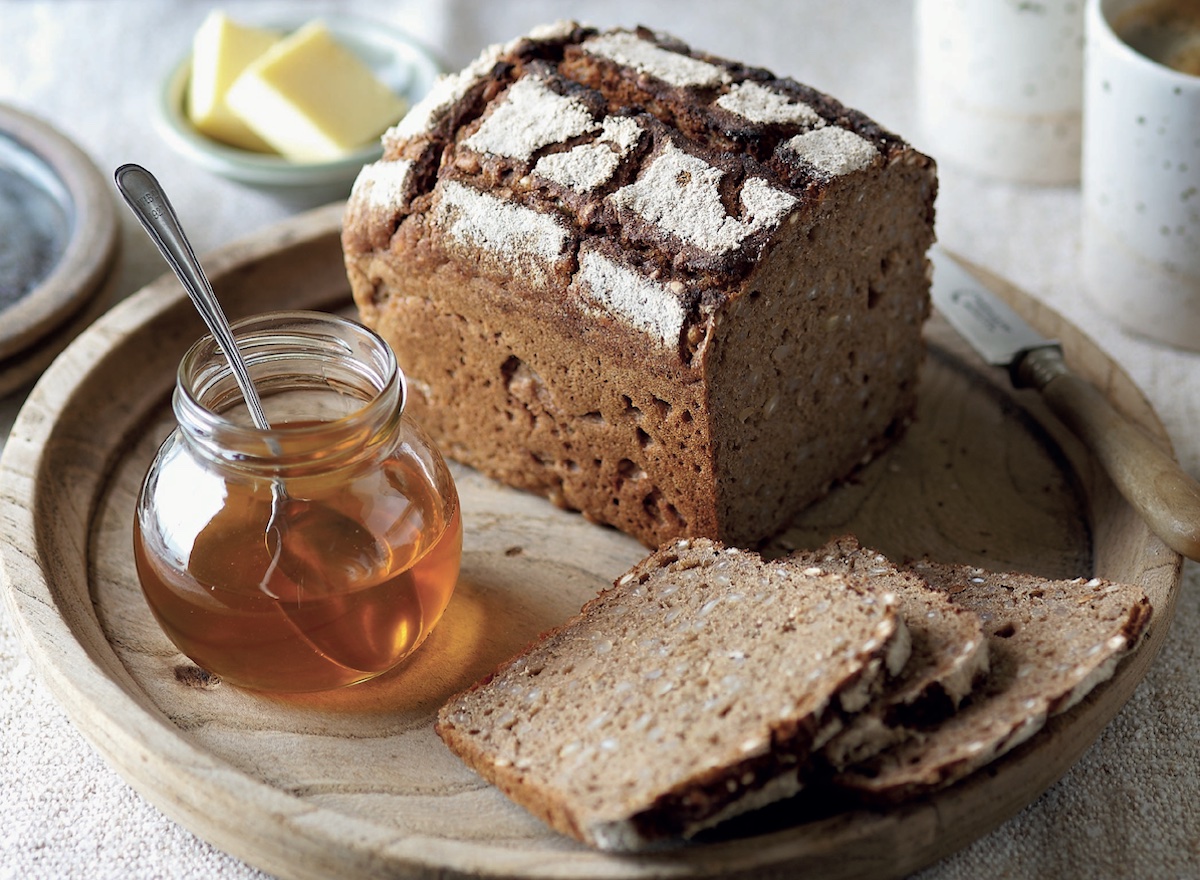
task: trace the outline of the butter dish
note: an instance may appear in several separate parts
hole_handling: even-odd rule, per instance
[[[346,193],[362,166],[377,159],[382,152],[378,140],[337,158],[319,161],[294,161],[273,153],[259,153],[222,144],[198,132],[187,117],[186,106],[191,70],[191,50],[171,68],[156,97],[156,121],[163,138],[181,155],[205,170],[239,182],[267,187],[293,188],[314,187],[345,187]],[[442,70],[435,58],[407,34],[379,22],[340,15],[323,20],[333,37],[363,61],[394,94],[411,106],[426,93]],[[309,23],[312,17],[297,16],[259,23],[289,33]]]

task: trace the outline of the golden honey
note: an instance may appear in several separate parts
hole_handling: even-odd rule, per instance
[[[335,317],[288,313],[286,319],[267,316],[237,332],[252,334],[249,344],[239,340],[267,410],[273,427],[266,432],[245,425],[213,351],[190,353],[181,367],[174,403],[179,426],[160,449],[144,483],[134,527],[134,558],[146,600],[168,638],[199,666],[238,686],[277,692],[321,691],[364,681],[392,669],[421,644],[442,616],[454,589],[461,559],[462,525],[456,490],[442,457],[420,428],[402,416],[403,382],[389,383],[395,359],[369,331]],[[348,356],[342,334],[370,343],[373,369],[337,363]],[[313,338],[298,337],[297,322],[329,345],[324,356],[281,354],[284,346],[314,346]]]

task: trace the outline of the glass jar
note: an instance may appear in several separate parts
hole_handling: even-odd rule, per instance
[[[171,641],[198,665],[233,684],[277,693],[325,690],[368,680],[393,668],[421,644],[443,614],[455,586],[461,561],[462,527],[456,487],[444,460],[422,429],[403,415],[406,385],[390,347],[373,332],[346,318],[315,312],[276,312],[238,322],[233,327],[271,428],[255,429],[227,362],[211,336],[201,338],[182,359],[172,402],[178,426],[160,448],[147,473],[136,507],[134,546],[137,573],[150,608]]]

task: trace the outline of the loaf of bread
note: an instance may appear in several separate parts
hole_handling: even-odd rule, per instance
[[[952,715],[988,671],[988,644],[980,615],[951,601],[949,594],[932,587],[915,573],[898,567],[881,554],[862,547],[853,536],[842,536],[816,551],[795,553],[790,558],[812,573],[838,574],[853,579],[860,589],[895,595],[898,611],[910,634],[911,656],[901,673],[890,680],[882,694],[855,716],[823,747],[822,756],[833,768],[840,770],[874,756]]]
[[[651,547],[680,536],[705,536],[748,547],[783,528],[795,513],[878,452],[910,419],[923,349],[921,329],[929,311],[926,252],[933,239],[934,163],[899,138],[825,94],[762,70],[697,53],[669,37],[640,30],[602,31],[563,22],[488,51],[461,72],[445,78],[384,139],[384,158],[362,170],[347,205],[342,239],[347,271],[362,320],[390,341],[410,382],[410,410],[448,454],[510,485],[546,495],[558,504],[631,533]]]
[[[878,695],[886,677],[899,671],[908,656],[907,635],[891,594],[864,592],[841,576],[811,574],[793,560],[766,562],[754,553],[721,546],[705,539],[681,540],[653,554],[581,610],[580,614],[442,708],[435,728],[446,744],[481,776],[556,829],[604,850],[633,851],[665,838],[686,837],[725,818],[799,791],[814,754],[831,734]]]
[[[989,572],[978,568],[925,562],[915,565],[912,570],[961,607],[971,609],[983,619],[989,644],[990,674],[957,714],[838,776],[835,782],[869,800],[892,802],[946,786],[961,779],[1018,746],[1043,727],[1047,719],[1072,707],[1097,685],[1111,677],[1119,661],[1140,643],[1151,617],[1151,604],[1141,588],[1097,579],[1050,580],[1026,574]]]

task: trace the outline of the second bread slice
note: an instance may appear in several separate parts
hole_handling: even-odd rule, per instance
[[[908,635],[891,594],[860,590],[842,576],[805,573],[805,566],[786,560],[766,562],[756,554],[698,539],[675,542],[649,557],[581,610],[579,615],[498,669],[492,676],[447,703],[437,718],[437,734],[470,766],[514,800],[558,830],[605,850],[638,850],[662,838],[686,837],[720,820],[797,792],[813,751],[908,658]]]
[[[856,580],[864,589],[895,594],[898,608],[911,636],[912,656],[900,674],[889,681],[883,694],[855,717],[823,748],[823,757],[839,771],[913,735],[918,727],[928,726],[951,715],[988,671],[988,643],[979,614],[952,602],[947,594],[934,588],[914,573],[897,567],[883,555],[861,546],[853,536],[842,536],[815,551],[792,554],[791,558],[814,572],[836,574]]]
[[[891,802],[938,789],[959,780],[1021,744],[1045,725],[1048,718],[1072,707],[1101,682],[1111,677],[1119,661],[1136,647],[1145,634],[1153,609],[1140,587],[1096,579],[1050,580],[1026,574],[985,571],[979,568],[921,562],[912,569],[959,606],[974,611],[984,621],[991,661],[988,677],[957,713],[941,724],[842,773],[835,781],[864,799]]]

